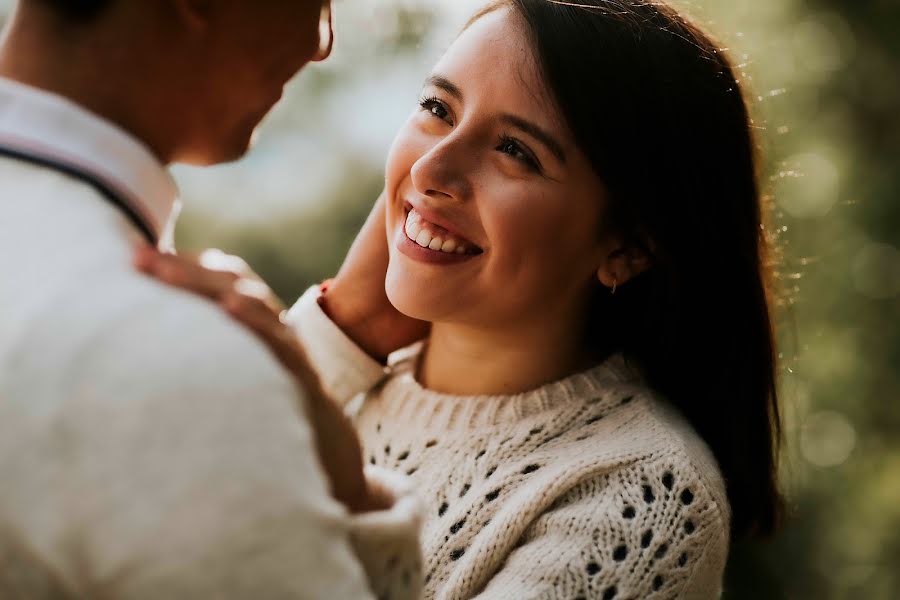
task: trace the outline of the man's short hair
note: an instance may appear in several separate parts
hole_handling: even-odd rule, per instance
[[[34,3],[44,5],[51,9],[65,19],[70,21],[83,23],[88,22],[96,18],[110,6],[114,0],[28,0]]]

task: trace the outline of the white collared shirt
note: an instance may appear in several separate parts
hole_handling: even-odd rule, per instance
[[[297,385],[254,337],[210,303],[139,275],[131,266],[132,247],[143,238],[127,215],[92,185],[64,172],[7,155],[0,157],[0,598],[239,598],[368,599],[385,589],[407,590],[392,597],[411,598],[417,594],[418,516],[412,493],[387,475],[370,472],[371,482],[395,495],[392,509],[352,517],[330,497]],[[120,196],[159,236],[172,226],[176,189],[169,175],[141,143],[111,124],[55,95],[0,79],[0,146],[83,172]]]
[[[114,124],[97,116],[65,98],[0,76],[0,147],[16,148],[30,155],[81,171],[102,183],[121,198],[141,218],[164,245],[171,246],[173,228],[180,208],[176,184],[168,171],[142,142]]]

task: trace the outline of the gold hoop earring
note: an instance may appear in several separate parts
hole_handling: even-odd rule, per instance
[[[617,279],[614,275],[613,281],[614,280],[611,292],[611,295],[614,295],[616,293],[617,287]]]

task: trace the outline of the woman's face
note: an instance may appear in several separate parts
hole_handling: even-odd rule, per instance
[[[604,193],[600,180],[578,148],[545,90],[528,40],[516,16],[506,8],[489,13],[464,31],[434,68],[423,89],[421,103],[398,133],[388,158],[386,175],[387,233],[391,255],[385,287],[390,301],[404,314],[428,321],[463,323],[481,328],[504,328],[572,314],[589,291],[606,251],[600,235]]]

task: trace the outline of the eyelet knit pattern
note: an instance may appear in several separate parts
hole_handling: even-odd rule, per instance
[[[365,354],[327,317],[318,305],[319,289],[313,286],[292,309],[288,318],[328,394],[340,403],[347,403],[353,395],[369,389],[354,410],[367,461],[409,477],[425,510],[422,534],[424,561],[424,598],[431,600],[573,600],[718,599],[729,546],[730,511],[721,474],[708,446],[675,408],[650,390],[618,354],[589,370],[520,395],[460,397],[425,390],[413,376],[422,345],[415,345],[391,355],[388,370]]]
[[[728,549],[729,511],[723,482],[712,455],[697,434],[675,409],[647,389],[619,355],[598,367],[521,395],[464,397],[436,393],[422,388],[413,376],[418,346],[394,356],[387,380],[366,395],[355,417],[369,463],[407,474],[413,481],[426,511],[423,529],[425,599],[593,599],[718,598]]]

